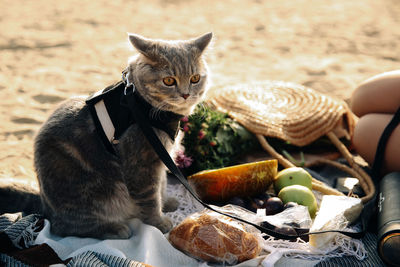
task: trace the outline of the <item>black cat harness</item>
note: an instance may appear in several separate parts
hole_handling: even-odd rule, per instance
[[[275,231],[273,229],[261,226],[234,215],[222,212],[215,206],[210,206],[199,198],[196,192],[192,189],[187,180],[180,170],[176,165],[154,131],[153,127],[161,129],[168,133],[168,129],[160,128],[162,121],[155,122],[149,118],[150,105],[142,99],[136,91],[135,85],[126,79],[124,75],[122,81],[99,92],[88,98],[86,102],[91,108],[94,121],[98,120],[96,126],[108,145],[112,147],[111,143],[115,142],[122,133],[133,123],[137,123],[154,150],[169,170],[189,192],[192,196],[206,208],[213,211],[239,221],[253,226],[262,232],[279,239],[293,240],[298,237],[307,236],[310,234],[320,234],[330,232],[337,232],[355,238],[361,238],[365,233],[364,231],[360,232],[350,232],[335,230],[320,231],[311,233],[304,233],[304,229],[294,229],[298,233],[295,235],[289,235]],[[174,113],[166,112],[165,116],[181,116]],[[111,103],[117,103],[118,108],[112,107]],[[122,122],[117,119],[123,118]]]
[[[97,132],[109,152],[115,154],[113,145],[118,144],[118,140],[129,127],[136,122],[127,103],[127,89],[133,92],[132,97],[134,97],[136,104],[142,112],[150,125],[167,133],[172,140],[174,140],[178,131],[179,121],[183,116],[169,111],[157,111],[156,116],[151,115],[154,113],[153,107],[138,94],[133,83],[127,79],[127,74],[124,70],[122,81],[119,82],[95,93],[88,98],[85,103],[89,106],[96,128]]]

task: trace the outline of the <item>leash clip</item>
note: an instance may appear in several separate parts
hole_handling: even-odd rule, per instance
[[[125,96],[131,93],[133,94],[134,93],[136,88],[135,87],[134,83],[130,81],[128,77],[129,77],[129,73],[127,72],[123,72],[122,78],[125,84],[124,93]],[[127,91],[131,88],[133,89],[131,91]]]

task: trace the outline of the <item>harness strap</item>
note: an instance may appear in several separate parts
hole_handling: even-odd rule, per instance
[[[359,232],[350,232],[335,230],[330,230],[307,233],[303,233],[299,232],[295,235],[289,235],[280,233],[232,215],[222,212],[202,201],[191,187],[182,173],[171,158],[144,115],[141,111],[137,101],[137,96],[135,93],[135,86],[128,84],[125,90],[126,101],[127,101],[133,117],[143,132],[149,142],[162,161],[171,172],[189,192],[194,198],[206,208],[220,214],[250,225],[267,234],[276,238],[290,240],[300,237],[306,236],[313,234],[331,233],[333,232],[340,233],[353,238],[360,238],[365,235],[365,231]]]
[[[115,132],[115,128],[109,115],[106,108],[105,104],[103,100],[101,100],[95,104],[94,107],[98,118],[104,132],[109,142],[112,142],[114,138]]]
[[[387,143],[391,135],[394,130],[400,123],[400,106],[389,123],[385,128],[379,140],[372,167],[372,176],[373,178],[378,180],[379,175],[380,177],[380,172],[382,168],[384,157],[384,155],[386,148]]]
[[[129,127],[135,123],[125,98],[124,92],[126,87],[126,83],[134,85],[130,83],[123,76],[123,80],[117,83],[95,93],[86,99],[86,103],[91,113],[95,125],[96,131],[107,150],[109,152],[116,155],[116,152],[113,146]],[[174,141],[179,129],[179,122],[182,117],[182,115],[167,111],[157,111],[157,116],[151,116],[151,114],[153,107],[140,96],[138,94],[137,98],[137,102],[152,127],[158,128],[168,134],[168,136]]]

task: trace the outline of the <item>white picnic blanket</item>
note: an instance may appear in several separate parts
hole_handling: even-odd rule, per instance
[[[139,219],[135,219],[131,221],[130,227],[134,230],[134,234],[128,239],[102,240],[91,238],[67,237],[61,237],[54,235],[50,232],[50,222],[46,220],[44,228],[39,234],[35,240],[35,244],[47,243],[58,255],[63,260],[80,254],[87,251],[91,251],[123,258],[127,258],[149,264],[153,266],[161,267],[182,266],[200,266],[199,262],[192,258],[175,249],[158,229],[152,226],[144,224]]]
[[[85,252],[90,251],[145,263],[157,267],[175,267],[179,266],[192,267],[200,267],[215,266],[194,259],[175,249],[158,229],[152,226],[144,224],[139,219],[133,219],[130,225],[134,230],[134,234],[128,239],[102,240],[91,238],[69,237],[61,237],[51,234],[50,229],[50,222],[45,219],[45,225],[43,229],[36,238],[35,244],[40,244],[45,243],[51,247],[63,261],[64,260],[76,256]],[[280,259],[282,255],[273,258],[272,265],[267,261],[267,255],[263,255],[251,260],[249,260],[234,266],[239,267],[274,266],[275,261]],[[308,261],[296,259],[282,258],[276,266],[292,266],[296,262],[295,266],[313,266],[319,261]]]
[[[139,219],[134,219],[129,223],[134,234],[128,239],[102,240],[92,238],[68,237],[61,237],[54,235],[50,232],[50,222],[46,220],[44,228],[38,235],[35,241],[35,244],[47,243],[58,255],[63,260],[73,257],[88,251],[92,251],[98,253],[141,262],[157,267],[196,266],[206,267],[207,266],[219,266],[199,261],[174,248],[169,242],[167,238],[161,231],[154,227],[143,223]],[[264,267],[277,266],[313,266],[327,256],[328,251],[321,251],[311,250],[307,243],[300,243],[285,241],[272,240],[266,240],[262,245],[263,251],[259,257],[234,266],[239,267],[245,266],[250,267],[262,266]],[[177,211],[165,214],[172,219],[175,226],[189,215],[195,212],[201,211],[204,208],[180,185],[168,185],[167,190],[169,194],[176,196],[180,204]],[[283,255],[297,254],[288,259]],[[341,254],[332,253],[341,256],[346,255],[346,253]]]

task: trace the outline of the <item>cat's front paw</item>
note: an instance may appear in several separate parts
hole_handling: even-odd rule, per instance
[[[131,236],[133,232],[127,224],[122,223],[120,224],[112,224],[108,225],[105,231],[107,231],[103,234],[103,238],[106,239],[127,239]]]
[[[163,212],[172,212],[176,210],[177,210],[178,206],[179,206],[179,202],[176,198],[172,197],[170,197],[166,199],[163,204]]]
[[[162,216],[160,222],[156,225],[155,225],[162,233],[166,233],[170,231],[172,229],[173,225],[173,224],[170,218],[166,217],[167,216]]]

